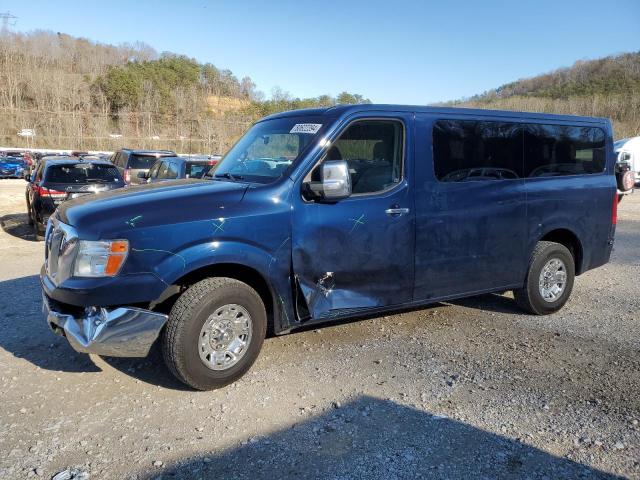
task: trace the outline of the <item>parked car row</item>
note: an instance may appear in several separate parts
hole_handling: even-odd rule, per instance
[[[25,160],[22,158],[10,156],[2,156],[0,159],[0,178],[23,178],[25,170],[28,170],[28,166]]]
[[[79,158],[64,156],[44,157],[29,179],[26,191],[26,200],[29,222],[37,239],[41,239],[44,234],[47,221],[61,203],[67,200],[119,188],[124,187],[124,181],[117,168],[108,161],[97,158]]]
[[[158,151],[123,149],[109,156],[92,155],[87,152],[74,151],[71,155],[62,155],[39,153],[34,155],[33,165],[30,170],[23,159],[15,157],[0,157],[0,177],[25,178],[28,183],[25,196],[29,222],[37,239],[42,239],[48,219],[55,211],[58,206],[67,200],[103,192],[132,185],[188,178],[202,178],[217,164],[220,157],[209,156],[187,157],[180,157],[171,151]]]

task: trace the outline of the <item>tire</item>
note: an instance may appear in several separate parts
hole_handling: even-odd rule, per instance
[[[33,233],[36,241],[40,241],[44,240],[44,237],[45,231],[44,227],[41,228],[40,224],[38,221],[36,213],[33,210],[31,216],[32,222],[31,224],[33,228]]]
[[[553,313],[561,309],[567,301],[572,291],[575,274],[575,266],[572,254],[565,246],[554,242],[540,241],[535,247],[530,260],[524,287],[513,292],[516,302],[520,308],[529,313],[537,315],[545,315]],[[554,298],[545,299],[541,291],[542,289],[539,284],[543,268],[553,260],[558,260],[564,265],[565,279],[563,290]],[[555,261],[551,266],[559,264]],[[555,287],[551,287],[548,292]]]
[[[618,203],[620,203],[624,197],[624,195],[622,194],[618,194],[617,199]]]
[[[25,198],[26,202],[28,219],[28,223],[30,226],[33,225],[32,211],[31,204],[30,206],[28,195],[26,195]]]
[[[247,372],[259,354],[266,334],[267,318],[264,304],[258,293],[246,284],[234,279],[222,277],[205,279],[189,287],[178,299],[172,308],[162,338],[162,348],[163,356],[168,368],[180,381],[197,390],[210,390],[223,387],[237,380]],[[201,334],[205,327],[205,322],[215,321],[214,313],[223,307],[233,305],[248,313],[251,333],[248,342],[242,351],[242,355],[237,362],[227,368],[215,370],[207,366],[201,357]],[[202,345],[208,344],[207,340]]]

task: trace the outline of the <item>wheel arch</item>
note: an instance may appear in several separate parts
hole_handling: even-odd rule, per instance
[[[272,287],[265,277],[256,269],[243,264],[230,262],[228,263],[217,263],[203,266],[195,269],[187,273],[174,281],[174,285],[182,289],[190,286],[205,278],[218,277],[226,277],[235,279],[247,284],[257,292],[264,303],[267,315],[269,328],[273,328],[274,306],[274,301],[275,293]]]
[[[547,232],[538,238],[538,241],[548,241],[558,243],[566,247],[571,253],[574,259],[575,269],[575,274],[580,275],[583,271],[583,266],[584,254],[582,242],[576,233],[569,229],[565,228],[556,228]]]

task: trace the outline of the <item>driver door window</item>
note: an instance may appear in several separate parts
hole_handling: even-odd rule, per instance
[[[327,152],[324,160],[345,160],[348,164],[351,175],[353,194],[368,194],[380,192],[387,190],[400,182],[402,178],[403,150],[404,137],[402,123],[395,120],[366,120],[356,122],[349,126],[332,145]]]

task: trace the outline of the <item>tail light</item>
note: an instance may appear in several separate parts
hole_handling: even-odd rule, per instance
[[[45,187],[37,186],[36,189],[36,193],[40,196],[48,196],[55,199],[66,198],[67,193],[65,192],[49,189]]]
[[[616,191],[613,197],[612,216],[611,223],[614,227],[617,223],[618,200],[618,195]]]
[[[129,184],[131,181],[131,170],[128,168],[124,170],[124,179],[125,183]]]
[[[210,160],[208,163],[208,164],[213,166],[217,165],[218,161],[219,160]]]

